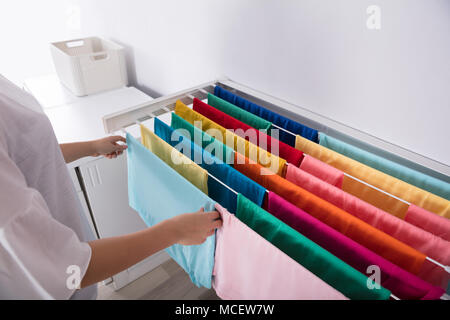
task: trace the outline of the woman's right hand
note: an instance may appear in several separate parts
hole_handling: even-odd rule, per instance
[[[220,219],[220,215],[217,211],[205,212],[203,207],[199,211],[192,213],[187,213],[171,218],[175,233],[177,234],[178,244],[187,245],[197,245],[203,243],[209,236],[213,235],[216,228],[220,228],[222,225],[222,220]]]

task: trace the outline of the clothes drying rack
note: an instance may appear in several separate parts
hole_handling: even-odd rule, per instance
[[[126,128],[157,117],[163,114],[172,112],[175,108],[176,101],[180,100],[187,105],[192,104],[193,97],[202,100],[207,98],[208,93],[213,93],[215,85],[219,85],[236,94],[267,109],[317,130],[330,136],[345,142],[433,177],[450,183],[450,166],[391,143],[359,130],[324,116],[305,108],[261,92],[227,78],[224,78],[209,82],[169,95],[163,96],[146,103],[138,105],[104,116],[103,121],[105,132],[109,134],[120,132],[126,132]],[[445,266],[427,257],[427,259],[450,272],[449,266]],[[292,134],[291,132],[274,125],[274,127]],[[389,194],[391,196],[403,202],[408,202]],[[222,183],[217,178],[211,177]],[[359,181],[359,179],[351,177]]]

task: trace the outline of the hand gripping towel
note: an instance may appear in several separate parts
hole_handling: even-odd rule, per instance
[[[184,213],[197,211],[203,206],[206,212],[214,210],[214,201],[179,174],[129,134],[127,134],[128,188],[129,203],[132,208],[137,211],[143,220],[148,226],[152,226],[162,221]],[[211,235],[202,245],[187,246],[176,244],[166,249],[168,253],[188,274],[195,285],[211,288],[211,280],[214,263],[215,235]]]

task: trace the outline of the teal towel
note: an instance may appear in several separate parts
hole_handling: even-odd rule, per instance
[[[321,133],[319,141],[320,145],[337,152],[373,168],[392,176],[398,179],[446,199],[450,201],[450,184],[407,167],[371,153]]]

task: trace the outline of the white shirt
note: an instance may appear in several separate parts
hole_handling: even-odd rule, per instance
[[[80,290],[72,289],[70,276],[74,277],[73,271],[67,273],[68,267],[73,265],[79,267],[81,279],[86,272],[91,256],[91,248],[85,241],[93,240],[94,236],[90,230],[77,196],[59,146],[48,118],[39,110],[42,110],[34,98],[4,78],[0,75],[0,299],[96,299],[96,285]]]

